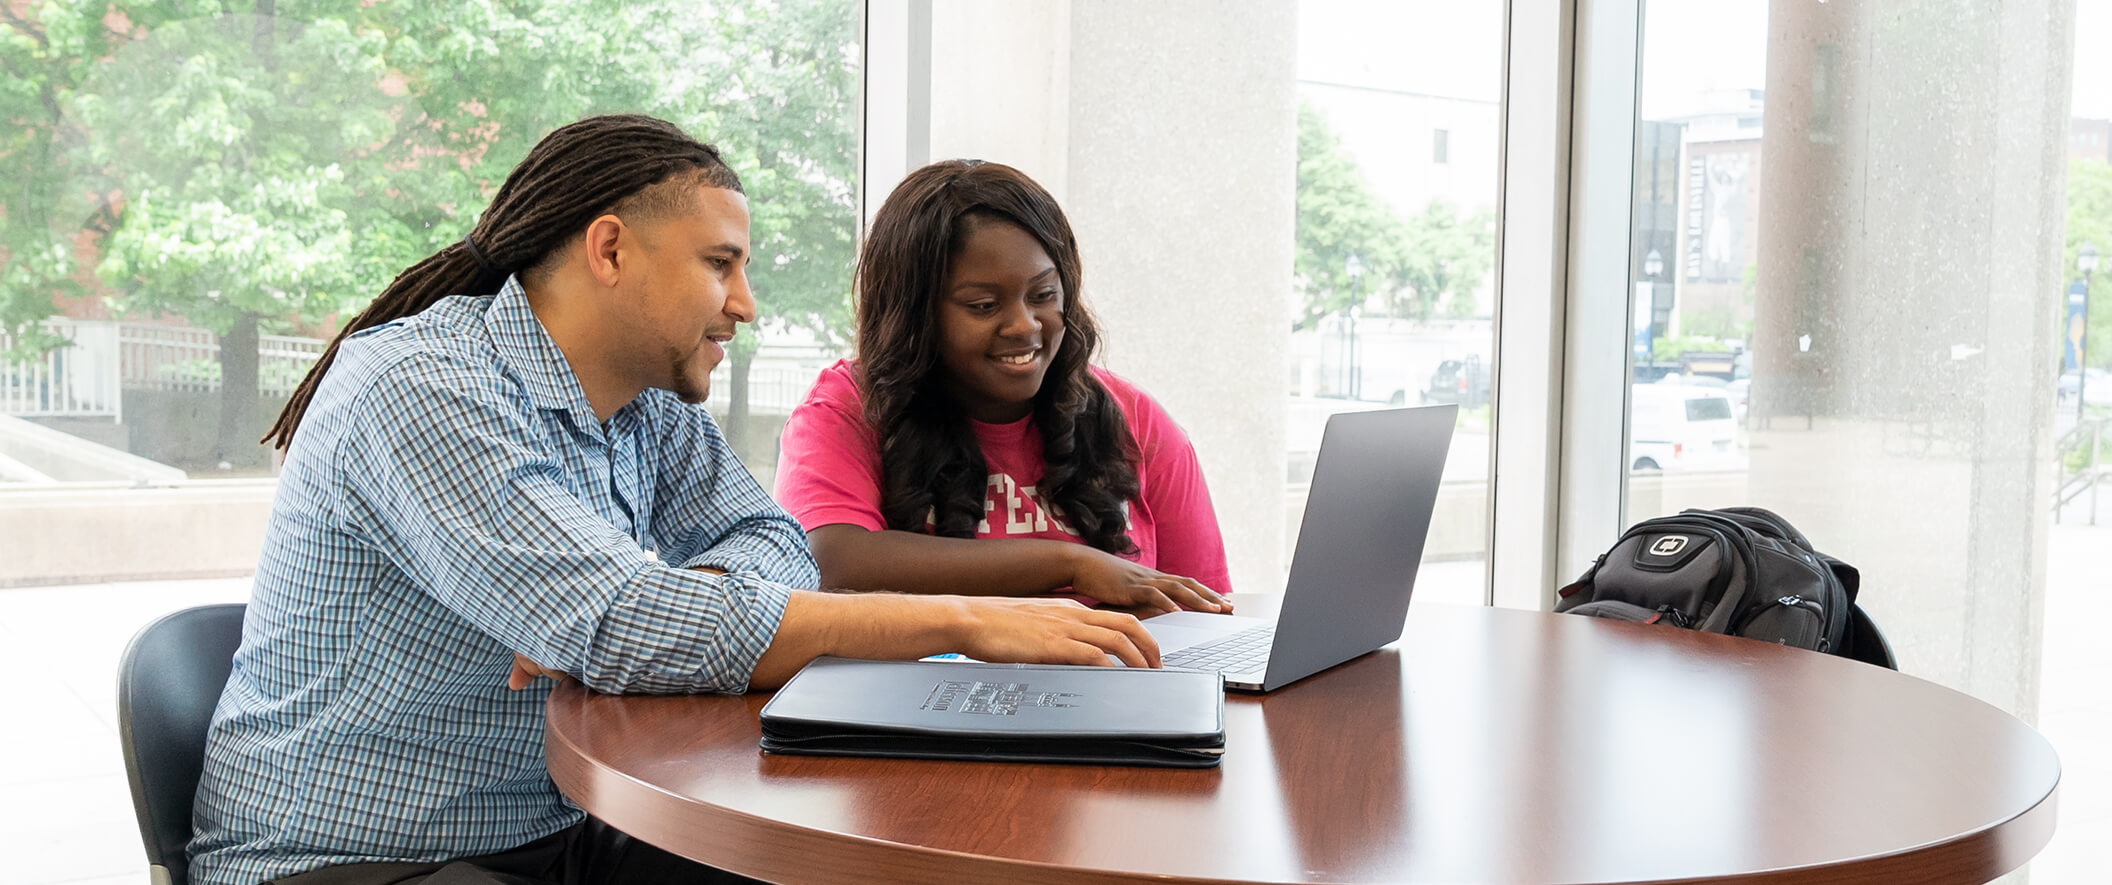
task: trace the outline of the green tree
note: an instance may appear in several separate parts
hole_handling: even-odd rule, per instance
[[[1419,215],[1407,221],[1403,271],[1405,286],[1392,292],[1390,307],[1394,314],[1424,318],[1433,315],[1442,301],[1446,316],[1461,318],[1474,316],[1480,311],[1474,292],[1487,278],[1494,265],[1494,217],[1486,211],[1462,216],[1452,205],[1435,200]]]
[[[1391,315],[1424,318],[1438,314],[1464,318],[1479,312],[1473,293],[1486,279],[1494,261],[1494,219],[1487,211],[1464,216],[1443,201],[1432,201],[1421,214],[1404,221],[1367,187],[1358,168],[1316,109],[1302,101],[1299,108],[1298,150],[1297,239],[1293,274],[1302,299],[1294,328],[1306,329],[1323,317],[1344,310],[1351,302],[1350,258],[1354,256],[1363,270],[1355,288],[1358,301],[1375,297]]]
[[[10,75],[0,93],[0,113],[25,124],[0,138],[0,168],[13,183],[0,207],[0,324],[18,334],[99,279],[116,312],[177,315],[223,335],[222,457],[257,456],[255,335],[275,322],[327,323],[366,304],[401,268],[464,235],[510,168],[549,129],[591,113],[630,111],[660,115],[721,146],[746,183],[753,216],[756,290],[766,326],[802,326],[834,340],[846,325],[854,211],[856,50],[855,7],[830,0],[731,0],[706,9],[675,0],[536,0],[468,5],[421,0],[266,0],[237,4],[43,2],[0,13],[0,64]],[[745,418],[744,376],[755,340],[736,343],[733,425]]]
[[[2094,245],[2100,255],[2100,266],[2092,278],[2086,344],[2088,365],[2112,369],[2112,165],[2101,160],[2079,159],[2071,161],[2067,187],[2066,232],[2062,266],[2064,279],[2079,280],[2083,277],[2077,263],[2081,247],[2086,244]],[[2061,333],[2065,339],[2067,318],[2066,298],[2062,295]]]
[[[1343,149],[1319,112],[1305,101],[1298,107],[1297,215],[1294,278],[1303,300],[1294,328],[1308,328],[1325,316],[1343,311],[1351,302],[1350,258],[1354,256],[1363,269],[1358,291],[1359,296],[1404,285],[1402,245],[1406,238],[1404,224],[1365,184],[1355,162]]]
[[[340,17],[303,22],[264,13],[163,20],[142,8],[131,12],[134,25],[152,24],[109,56],[70,98],[71,122],[81,130],[84,166],[72,186],[112,195],[116,222],[101,239],[99,277],[110,286],[110,307],[120,315],[177,315],[220,336],[220,403],[215,459],[239,465],[259,463],[258,346],[261,324],[284,320],[318,321],[355,308],[377,292],[375,268],[415,257],[394,230],[398,222],[368,202],[362,183],[380,169],[371,146],[385,141],[401,101],[373,86],[384,76],[382,37]]]
[[[853,327],[850,292],[856,230],[859,69],[856,10],[854,4],[803,0],[770,4],[738,17],[674,17],[687,45],[746,47],[738,56],[717,67],[693,69],[694,84],[669,84],[671,114],[679,119],[716,119],[710,129],[729,162],[742,174],[751,202],[754,259],[749,272],[766,333],[799,328],[830,344],[847,344]],[[742,335],[732,343],[725,431],[745,456],[775,440],[749,440],[749,378],[761,335]]]
[[[56,303],[86,294],[90,280],[75,240],[76,234],[98,235],[116,224],[116,211],[107,198],[68,187],[82,161],[73,149],[79,131],[67,125],[65,105],[79,83],[92,74],[98,61],[130,37],[96,19],[85,4],[46,2],[28,4],[0,3],[0,113],[0,199],[0,332],[15,339],[12,356],[29,356],[62,343],[35,325],[54,312]]]

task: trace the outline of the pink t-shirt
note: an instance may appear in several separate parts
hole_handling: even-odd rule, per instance
[[[1195,453],[1187,437],[1157,403],[1130,383],[1096,366],[1092,370],[1122,411],[1140,454],[1139,496],[1129,506],[1129,536],[1138,550],[1125,558],[1164,572],[1192,578],[1221,593],[1231,592],[1222,538]],[[792,412],[782,433],[775,496],[807,531],[828,524],[847,524],[878,532],[886,527],[880,506],[881,470],[877,438],[865,418],[853,362],[841,361],[823,372],[803,403]],[[1041,538],[1083,543],[1036,488],[1043,470],[1041,439],[1031,417],[1005,425],[969,421],[989,470],[984,519],[977,525],[977,538]]]

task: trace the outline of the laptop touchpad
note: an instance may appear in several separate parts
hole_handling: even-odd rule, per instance
[[[1269,623],[1265,619],[1185,611],[1181,611],[1150,618],[1141,622],[1159,643],[1161,654],[1211,641],[1224,636]]]

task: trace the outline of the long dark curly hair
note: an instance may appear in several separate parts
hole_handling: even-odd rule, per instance
[[[969,236],[984,223],[1009,223],[1034,236],[1056,266],[1062,288],[1064,338],[1034,399],[1032,414],[1043,443],[1044,473],[1035,484],[1088,545],[1114,553],[1133,553],[1124,506],[1139,494],[1136,447],[1120,409],[1089,368],[1100,334],[1080,296],[1081,264],[1075,237],[1062,210],[1047,191],[1013,167],[969,159],[936,162],[911,173],[889,196],[873,220],[856,271],[859,379],[867,419],[878,436],[882,470],[881,511],[890,529],[924,531],[928,517],[934,535],[971,538],[982,515],[988,470],[963,410],[945,393],[939,356],[939,309],[945,280]]]

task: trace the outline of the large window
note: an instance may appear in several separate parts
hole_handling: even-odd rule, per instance
[[[1495,370],[1494,285],[1504,3],[1411,3],[1306,0],[1299,5],[1298,104],[1298,204],[1292,345],[1294,380],[1288,426],[1293,484],[1289,529],[1294,539],[1302,513],[1299,481],[1308,477],[1324,414],[1342,409],[1453,403],[1461,409],[1415,594],[1419,601],[1483,602],[1488,592],[1490,433]]]
[[[246,600],[275,484],[271,456],[257,441],[330,336],[405,267],[464,236],[508,170],[551,128],[595,112],[644,112],[667,118],[720,147],[745,183],[753,209],[754,285],[764,322],[739,336],[710,405],[753,461],[769,461],[781,415],[804,391],[795,374],[845,335],[856,212],[860,4],[847,0],[518,0],[493,5],[430,0],[324,0],[307,4],[11,1],[0,3],[0,662],[19,685],[0,749],[0,793],[11,800],[0,821],[0,882],[141,881],[144,860],[118,748],[113,685],[124,642],[152,617],[193,604]]]
[[[2112,104],[2112,0],[1952,0],[1904,14],[1889,4],[1795,0],[1625,0],[1618,2],[1259,0],[1237,4],[1103,0],[520,0],[503,4],[352,0],[177,14],[166,3],[17,1],[0,12],[0,525],[0,638],[48,722],[4,745],[50,766],[0,772],[0,787],[27,808],[93,806],[94,836],[36,825],[13,830],[55,857],[109,859],[107,866],[22,867],[0,849],[0,879],[36,882],[136,872],[136,846],[107,701],[124,628],[80,637],[42,625],[127,619],[247,592],[242,580],[71,586],[128,579],[249,573],[257,558],[275,467],[256,440],[329,336],[404,266],[462,237],[505,172],[544,131],[588,113],[637,110],[669,118],[724,148],[752,196],[760,325],[739,338],[710,403],[758,478],[773,476],[777,428],[819,369],[849,352],[849,272],[858,223],[909,169],[929,159],[971,155],[1019,166],[1054,191],[1078,231],[1107,364],[1153,393],[1195,439],[1225,531],[1237,590],[1282,586],[1326,416],[1396,404],[1457,402],[1461,410],[1416,601],[1540,600],[1634,521],[1687,508],[1755,504],[1778,510],[1863,574],[1862,598],[1910,674],[1946,684],[2036,722],[2064,757],[2060,833],[2031,869],[2037,882],[2097,882],[2112,861],[2112,738],[2101,682],[2112,666],[2089,611],[2112,569]]]
[[[855,240],[860,6],[841,0],[527,2],[471,6],[422,0],[348,1],[288,6],[263,3],[223,13],[173,12],[167,3],[13,3],[0,25],[0,120],[0,381],[0,586],[243,571],[253,567],[275,467],[258,439],[331,335],[405,267],[464,236],[508,170],[550,129],[591,113],[642,112],[669,119],[722,148],[754,203],[754,283],[763,322],[737,339],[711,402],[738,446],[767,477],[778,424],[826,352],[847,337],[849,270]]]
[[[942,2],[931,4],[929,61],[928,92],[909,95],[912,156],[870,175],[874,204],[905,169],[930,158],[977,157],[1019,166],[1058,196],[1080,234],[1089,299],[1103,320],[1106,363],[1156,396],[1193,437],[1217,502],[1237,589],[1275,591],[1283,586],[1324,424],[1333,413],[1427,403],[1458,403],[1460,417],[1416,598],[1481,603],[1486,595],[1498,140],[1504,5],[1310,1],[1253,5],[1234,17],[1206,4]]]
[[[2103,140],[2112,111],[2100,45],[2112,36],[2109,4],[2041,2],[1955,2],[1940,15],[1902,15],[1879,4],[1653,0],[1644,6],[1629,259],[1630,379],[1625,470],[1627,522],[1693,507],[1757,504],[1783,513],[1824,549],[1861,568],[1862,602],[1888,636],[1905,672],[1946,683],[2039,723],[2064,757],[2061,833],[2034,866],[2036,882],[2097,882],[2112,862],[2103,778],[2109,729],[2100,698],[2107,656],[2064,626],[2102,591],[2112,559],[2112,502],[2098,498],[2109,404],[2086,385],[2112,364],[2112,334],[2083,335],[2094,253],[2112,249],[2112,159]],[[2100,310],[2088,331],[2112,332]]]

